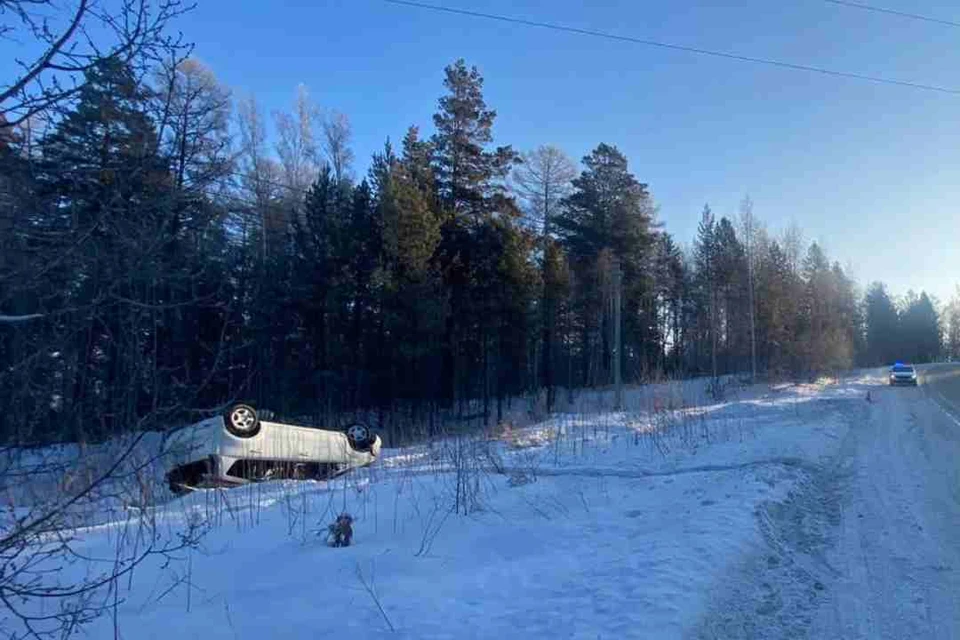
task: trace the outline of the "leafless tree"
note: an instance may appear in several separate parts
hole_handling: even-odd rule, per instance
[[[231,140],[228,132],[231,107],[230,91],[218,82],[212,71],[195,58],[188,58],[179,62],[168,62],[162,67],[157,79],[159,93],[157,121],[158,125],[158,139],[165,156],[171,159],[172,170],[177,188],[192,191],[203,190],[232,171]]]
[[[239,102],[237,112],[237,123],[241,138],[240,156],[242,169],[248,188],[259,204],[279,196],[280,167],[271,157],[267,141],[268,135],[264,118],[259,105],[255,98],[250,96]]]
[[[782,243],[784,252],[791,271],[794,275],[799,275],[806,241],[803,231],[795,221],[789,225],[784,231],[782,237]]]
[[[526,207],[526,212],[544,236],[549,235],[551,218],[556,215],[561,200],[571,192],[571,182],[576,175],[576,168],[572,161],[557,147],[545,145],[523,155],[523,163],[513,172],[513,181],[514,189]]]
[[[280,220],[275,220],[271,213],[274,209],[274,204],[282,198],[281,175],[281,168],[271,156],[267,141],[268,137],[264,118],[256,99],[252,96],[240,101],[237,111],[237,124],[240,135],[239,164],[241,171],[241,182],[246,200],[252,198],[261,231],[261,261],[266,258],[268,251],[268,237],[273,230],[283,231],[285,227]]]
[[[344,114],[332,110],[323,118],[322,125],[323,138],[322,145],[325,161],[330,165],[337,183],[350,177],[350,169],[353,159],[353,153],[349,146],[352,132],[348,117]]]
[[[142,67],[152,62],[181,55],[189,49],[180,36],[166,33],[170,22],[193,7],[182,0],[160,0],[155,3],[145,0],[76,0],[62,3],[54,0],[0,0],[0,37],[25,42],[25,56],[15,60],[18,70],[13,78],[0,83],[0,113],[6,122],[0,120],[0,130],[17,126],[32,116],[44,112],[74,96],[84,84],[83,74],[102,62],[111,60]]]
[[[158,557],[167,562],[175,561],[178,553],[197,545],[208,524],[198,517],[188,517],[183,527],[168,528],[152,515],[155,504],[153,472],[162,450],[145,447],[143,433],[89,449],[77,447],[54,449],[5,448],[0,454],[0,553],[0,638],[67,638],[84,625],[118,608],[132,572],[148,559]],[[100,557],[90,555],[81,543],[85,528],[111,521],[113,553]]]
[[[572,161],[559,149],[553,146],[545,145],[523,155],[522,162],[514,171],[512,177],[512,187],[523,204],[527,218],[540,236],[544,270],[548,270],[551,220],[558,212],[561,202],[572,190],[571,182],[576,175],[576,168]],[[550,299],[550,287],[553,280],[545,275],[541,280],[540,326],[539,356],[535,361],[539,367],[535,377],[541,378],[547,389],[547,405],[552,407],[554,399],[554,355],[557,336],[556,324],[557,302]]]
[[[316,177],[318,152],[314,128],[320,117],[320,110],[311,100],[305,86],[301,84],[297,89],[297,96],[292,113],[276,112],[274,116],[278,139],[276,149],[282,169],[283,183],[288,190],[287,194],[295,203],[301,201],[310,184]]]

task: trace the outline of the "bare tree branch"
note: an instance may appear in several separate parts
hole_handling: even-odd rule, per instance
[[[87,14],[89,5],[87,0],[81,0],[67,28],[62,35],[53,42],[39,60],[28,66],[27,72],[7,89],[0,92],[0,105],[4,102],[23,91],[29,83],[46,70],[50,69],[69,70],[64,67],[52,64],[52,60],[63,51]],[[10,4],[18,4],[13,0],[5,0],[0,6]],[[72,69],[72,71],[82,71],[82,69]]]
[[[59,35],[50,29],[49,22],[65,11],[53,0],[0,0],[0,14],[9,13],[19,19],[19,28],[10,24],[0,25],[0,37],[17,31],[42,49],[35,59],[29,62],[17,60],[22,72],[7,83],[0,83],[0,131],[11,129],[33,116],[71,99],[85,85],[82,75],[104,61],[112,60],[127,63],[156,60],[168,57],[169,52],[185,52],[191,48],[178,36],[167,35],[165,31],[171,21],[194,7],[181,0],[162,0],[154,6],[149,0],[122,0],[111,8],[88,0],[79,0],[75,8],[71,10]],[[33,11],[27,11],[27,5],[47,10],[41,21],[34,20]],[[102,42],[92,37],[90,33],[107,34],[99,36]]]

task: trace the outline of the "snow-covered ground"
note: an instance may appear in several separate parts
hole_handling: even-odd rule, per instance
[[[881,638],[960,637],[960,470],[960,427],[921,389],[886,389],[881,372],[862,372],[835,384],[758,386],[740,390],[724,402],[690,401],[690,388],[664,385],[628,395],[625,412],[579,406],[530,427],[503,432],[495,439],[459,437],[386,453],[376,465],[330,482],[268,482],[226,491],[201,491],[156,507],[149,515],[171,531],[199,518],[213,525],[198,548],[180,553],[172,564],[150,559],[125,580],[117,610],[85,628],[89,638],[118,634],[128,639],[365,638],[669,638],[806,637]],[[122,525],[107,520],[81,533],[84,556],[109,558]],[[330,549],[316,533],[343,510],[355,516],[353,547]],[[81,563],[63,568],[63,579],[90,569]]]

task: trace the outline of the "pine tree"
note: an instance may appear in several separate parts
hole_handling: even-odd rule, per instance
[[[705,204],[698,227],[697,237],[694,246],[695,280],[695,290],[698,303],[696,322],[700,338],[698,353],[709,353],[710,371],[715,380],[718,375],[719,292],[721,285],[721,275],[716,236],[716,222],[709,205]],[[698,357],[698,367],[702,360]]]
[[[432,208],[436,208],[436,182],[431,161],[433,154],[433,146],[431,142],[420,139],[418,126],[410,126],[407,131],[402,142],[402,155],[403,165],[408,175],[422,192],[430,198],[430,204]]]
[[[68,113],[45,142],[42,162],[42,191],[57,193],[61,200],[60,210],[69,215],[69,224],[76,229],[87,229],[98,223],[103,234],[111,227],[133,221],[124,219],[125,211],[135,211],[136,218],[142,219],[169,202],[169,178],[163,161],[156,153],[156,132],[147,114],[149,95],[135,79],[131,70],[116,62],[105,62],[89,71],[75,109]]]
[[[803,262],[803,272],[804,286],[800,312],[800,339],[804,373],[810,375],[826,371],[828,367],[831,320],[831,314],[835,311],[830,262],[817,242],[810,245]]]
[[[496,195],[505,193],[502,182],[518,159],[518,155],[509,147],[500,147],[488,152],[487,147],[493,140],[492,127],[496,117],[496,111],[488,109],[482,95],[483,79],[476,67],[468,68],[464,60],[460,59],[446,68],[444,85],[448,93],[438,101],[439,110],[433,118],[437,133],[432,137],[433,165],[439,199],[445,208],[453,217],[484,218],[496,212]]]
[[[178,261],[181,232],[171,178],[165,160],[156,153],[157,132],[147,114],[150,96],[136,80],[131,69],[110,60],[90,69],[75,106],[59,123],[44,144],[39,166],[38,196],[49,205],[49,215],[40,223],[53,232],[54,243],[46,248],[51,252],[64,251],[67,258],[58,265],[57,297],[64,307],[86,308],[85,328],[75,327],[75,343],[65,351],[69,369],[61,375],[67,415],[78,437],[98,437],[120,425],[134,423],[142,409],[152,404],[158,365],[166,365],[162,351],[153,361],[152,331],[145,328],[158,326],[158,312],[144,313],[143,308],[174,303],[173,280],[187,276],[187,266]],[[108,390],[94,394],[94,387]]]
[[[952,360],[960,359],[960,288],[957,288],[948,305],[945,313],[944,324],[946,325],[945,338],[945,345],[946,355]]]
[[[342,397],[343,378],[340,369],[345,357],[347,311],[351,297],[350,262],[353,258],[350,233],[353,191],[348,184],[337,181],[330,167],[325,166],[307,192],[302,208],[302,214],[293,217],[293,235],[295,250],[295,299],[302,326],[306,328],[305,343],[302,354],[312,375],[302,382],[297,396],[321,398],[326,404],[323,411],[331,411]],[[262,320],[271,323],[274,314]],[[284,349],[279,343],[275,350]]]
[[[441,238],[441,220],[434,208],[432,171],[427,161],[428,144],[417,141],[415,128],[411,128],[404,140],[404,154],[402,159],[396,158],[388,148],[375,164],[387,173],[378,192],[378,213],[382,230],[383,271],[382,275],[385,295],[383,331],[394,338],[387,345],[385,340],[379,351],[387,360],[387,395],[406,399],[431,398],[437,391],[436,373],[429,360],[440,338],[441,292],[436,257]]]
[[[866,335],[867,363],[873,366],[890,364],[900,358],[897,352],[899,351],[898,338],[900,330],[898,312],[883,283],[875,282],[869,287],[865,297],[865,313]]]
[[[383,198],[385,205],[383,212],[384,236],[387,254],[404,278],[414,282],[421,281],[432,264],[441,239],[441,219],[433,207],[434,201],[432,171],[427,161],[428,145],[417,140],[415,128],[411,128],[404,140],[404,154],[402,160],[394,162],[390,169],[390,188]]]
[[[845,273],[838,262],[834,262],[830,272],[831,293],[833,301],[828,334],[827,357],[828,367],[834,370],[843,370],[853,365],[859,340],[858,336],[860,324],[857,300],[854,284]]]
[[[573,181],[574,192],[564,200],[564,208],[556,220],[557,232],[577,260],[594,260],[605,249],[609,249],[625,263],[624,268],[629,264],[639,267],[649,254],[654,238],[654,207],[646,184],[641,183],[629,172],[626,158],[615,146],[601,144],[583,159],[584,169]]]
[[[504,415],[504,403],[508,398],[528,391],[525,376],[530,368],[529,346],[535,340],[537,322],[533,301],[537,299],[541,291],[540,274],[531,258],[538,237],[522,230],[508,219],[500,219],[485,228],[494,232],[499,247],[487,254],[497,256],[497,268],[490,279],[498,290],[491,292],[497,306],[494,310],[498,321],[497,332],[498,352],[496,364],[496,377],[497,423],[502,422]]]
[[[940,319],[932,301],[926,292],[922,292],[917,296],[910,296],[908,303],[902,314],[900,325],[901,329],[901,358],[918,363],[924,363],[934,361],[941,353],[941,334]]]
[[[748,195],[741,200],[739,222],[747,267],[747,312],[749,317],[751,380],[755,380],[758,372],[756,333],[756,272],[759,261],[757,256],[762,254],[766,238],[764,228],[758,225],[753,213],[753,201]]]
[[[492,128],[497,113],[487,108],[482,95],[483,80],[476,67],[468,69],[462,58],[445,69],[447,94],[440,98],[434,120],[437,131],[431,140],[432,166],[437,199],[442,211],[442,236],[437,256],[448,298],[449,312],[445,320],[441,381],[444,385],[443,399],[449,406],[459,391],[462,398],[470,386],[489,401],[492,338],[501,320],[488,314],[490,307],[497,308],[498,298],[490,299],[491,290],[499,256],[488,252],[503,251],[504,243],[490,240],[503,231],[510,235],[520,212],[516,203],[507,195],[504,180],[517,160],[517,154],[509,147],[488,148],[493,139]]]
[[[746,254],[731,221],[723,216],[714,229],[713,240],[713,247],[715,255],[715,284],[718,289],[716,319],[719,352],[724,355],[724,371],[729,372],[738,371],[748,362],[749,346],[749,316],[746,312],[748,303]]]
[[[604,312],[605,302],[612,294],[611,270],[618,265],[623,274],[623,348],[620,357],[627,351],[636,355],[633,363],[621,362],[621,368],[639,372],[654,365],[658,358],[653,279],[655,229],[655,209],[646,184],[640,183],[629,171],[626,158],[615,146],[601,144],[583,159],[584,169],[573,182],[574,192],[563,201],[563,211],[556,217],[554,227],[575,268],[580,285],[577,297],[583,319],[583,374],[587,379],[607,376],[604,364],[610,362],[611,347],[610,340],[611,314]],[[599,353],[587,343],[599,344]]]
[[[547,409],[552,409],[555,403],[555,389],[557,385],[557,370],[566,369],[558,358],[559,342],[569,343],[571,323],[569,299],[571,291],[571,278],[569,265],[561,244],[551,239],[547,239],[543,262],[543,309],[541,330],[542,354],[541,381],[547,392]],[[571,384],[568,376],[564,379],[568,389]],[[570,359],[569,349],[567,349],[567,366]]]
[[[660,345],[661,359],[659,368],[664,371],[668,370],[677,371],[683,358],[682,346],[685,338],[682,331],[683,305],[686,292],[685,266],[682,253],[670,234],[664,232],[657,235],[655,276],[656,296],[656,306],[658,314],[658,340]]]
[[[780,377],[799,369],[797,344],[799,283],[796,279],[787,256],[782,250],[778,242],[772,242],[761,262],[757,271],[757,319],[759,356],[762,363],[774,376]]]

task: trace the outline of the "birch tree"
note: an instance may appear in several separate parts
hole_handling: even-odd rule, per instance
[[[323,159],[330,165],[336,183],[341,183],[351,178],[351,168],[354,156],[350,147],[352,131],[349,119],[345,114],[335,111],[331,111],[321,118]]]
[[[319,107],[311,100],[306,85],[300,84],[297,88],[297,92],[292,112],[276,111],[274,116],[277,138],[275,147],[282,171],[282,182],[287,191],[283,195],[296,206],[301,202],[307,190],[317,175],[319,150],[314,127],[321,118]]]

